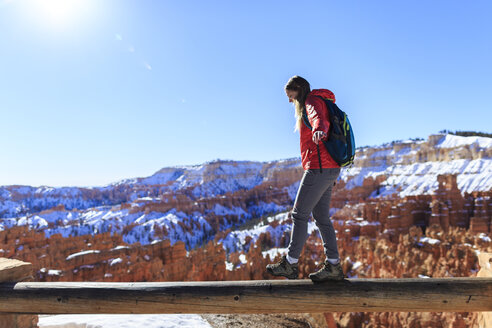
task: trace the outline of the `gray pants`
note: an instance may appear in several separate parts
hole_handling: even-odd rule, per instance
[[[291,214],[293,221],[293,227],[291,231],[291,236],[290,243],[288,247],[288,255],[293,258],[299,258],[303,247],[308,237],[307,228],[311,212],[321,235],[322,240],[326,257],[333,259],[339,258],[335,231],[330,218],[329,213],[332,188],[340,172],[341,168],[323,168],[321,173],[316,169],[309,169],[304,171]]]

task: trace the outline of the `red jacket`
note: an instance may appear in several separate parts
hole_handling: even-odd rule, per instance
[[[319,164],[317,146],[312,139],[314,131],[324,131],[327,136],[330,125],[329,118],[329,113],[327,108],[325,102],[314,95],[321,96],[329,99],[335,102],[335,96],[329,89],[314,89],[307,95],[305,103],[308,119],[313,129],[311,130],[306,126],[304,122],[301,122],[300,135],[300,145],[302,165],[304,170],[311,169],[319,169]],[[322,168],[336,168],[341,167],[332,159],[321,140],[318,145],[321,159]]]

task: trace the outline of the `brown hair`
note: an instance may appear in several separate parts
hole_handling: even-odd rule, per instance
[[[296,124],[295,125],[294,132],[301,129],[300,128],[302,117],[302,113],[305,108],[305,101],[307,96],[311,91],[309,82],[305,79],[297,75],[291,77],[284,87],[284,90],[289,90],[298,91],[298,96],[294,99]]]

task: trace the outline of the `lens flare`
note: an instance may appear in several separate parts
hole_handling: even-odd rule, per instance
[[[33,8],[36,12],[36,15],[46,23],[51,25],[62,26],[73,23],[82,18],[87,13],[89,4],[92,1],[82,0],[33,0],[32,3]]]

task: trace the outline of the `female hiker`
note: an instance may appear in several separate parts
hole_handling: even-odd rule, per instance
[[[332,158],[321,141],[327,138],[330,125],[328,118],[328,111],[325,102],[316,96],[327,98],[335,102],[335,95],[329,89],[316,89],[310,90],[310,83],[300,76],[293,76],[287,83],[284,88],[289,101],[294,103],[296,120],[295,131],[300,130],[300,140],[301,160],[304,171],[290,216],[293,220],[293,227],[291,231],[291,237],[287,252],[278,263],[270,264],[266,266],[268,272],[276,276],[284,276],[290,279],[298,279],[298,260],[305,242],[308,238],[307,227],[311,212],[321,235],[326,258],[321,269],[308,275],[314,281],[337,280],[344,280],[344,273],[341,267],[335,231],[329,215],[331,192],[336,180],[339,175],[341,168]],[[311,131],[302,121],[302,114],[305,107],[308,119],[312,127]]]

